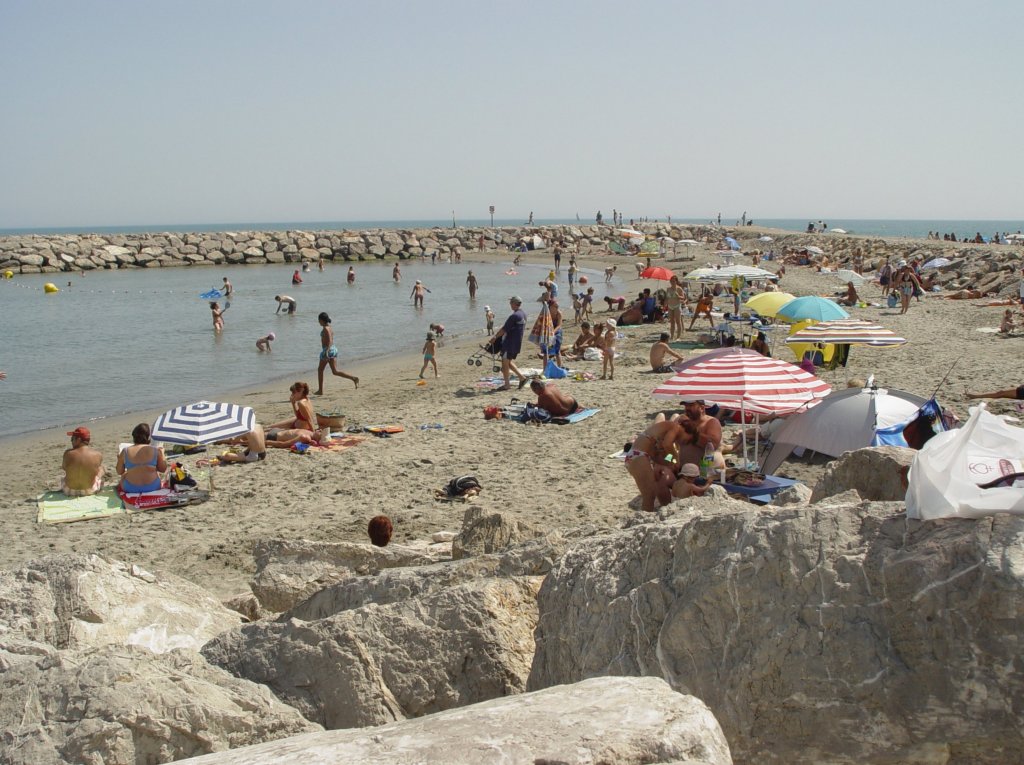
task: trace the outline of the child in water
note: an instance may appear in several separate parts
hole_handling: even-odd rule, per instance
[[[423,374],[429,363],[433,367],[435,378],[439,376],[437,364],[435,356],[436,352],[436,344],[433,332],[427,332],[426,341],[423,348],[423,363],[418,377],[423,380]]]
[[[257,350],[263,352],[263,351],[270,352],[272,351],[271,342],[276,339],[275,333],[271,332],[256,341],[256,346]]]
[[[494,323],[495,315],[489,306],[484,307],[487,335],[492,335],[494,331]]]

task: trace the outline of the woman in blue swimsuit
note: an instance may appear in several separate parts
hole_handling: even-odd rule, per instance
[[[132,430],[133,445],[123,449],[118,455],[117,472],[122,476],[120,485],[125,493],[149,493],[160,489],[162,485],[161,474],[166,472],[167,464],[162,449],[151,445],[149,424],[141,423]]]
[[[352,380],[358,389],[359,378],[337,369],[336,362],[338,351],[333,342],[333,330],[331,326],[331,317],[325,312],[321,312],[317,318],[322,328],[321,333],[321,341],[322,349],[319,356],[318,377],[319,388],[314,395],[323,395],[323,381],[325,369],[330,366],[333,375]]]

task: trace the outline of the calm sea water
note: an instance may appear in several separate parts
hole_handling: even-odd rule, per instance
[[[474,331],[484,337],[483,305],[491,305],[500,323],[508,313],[508,297],[519,293],[529,306],[541,291],[537,283],[549,273],[547,267],[523,264],[516,275],[505,274],[510,264],[432,264],[427,262],[403,262],[401,284],[393,284],[390,264],[356,264],[356,285],[346,285],[347,266],[337,264],[303,274],[304,284],[291,286],[292,265],[148,269],[90,272],[85,278],[76,274],[21,275],[0,282],[0,320],[3,326],[0,367],[9,377],[0,383],[0,437],[134,411],[169,407],[295,374],[315,386],[320,341],[317,314],[326,310],[332,318],[341,369],[359,374],[359,360],[422,347],[430,322],[444,323],[447,337]],[[220,285],[226,275],[236,289],[222,335],[214,335],[208,302],[198,295]],[[299,302],[297,315],[275,314],[277,294],[291,295]],[[414,309],[409,294],[417,278],[430,290],[423,310]],[[277,337],[270,354],[256,352],[255,340],[273,330]],[[481,284],[475,301],[469,301],[465,280],[471,268]],[[352,382],[328,376],[324,383],[328,391],[349,388]],[[42,290],[45,282],[55,282],[62,291],[47,296]],[[465,356],[446,358],[442,348],[439,362],[465,364]],[[604,275],[589,273],[601,296]],[[610,289],[615,294],[631,292],[621,281]]]
[[[441,228],[452,228],[451,218],[431,220],[258,222],[198,224],[169,224],[128,226],[0,229],[0,235],[29,234],[61,234],[94,233],[98,234],[224,231],[339,230]],[[987,237],[997,232],[1010,233],[1024,230],[1024,220],[982,220],[826,219],[829,228],[841,228],[852,234],[892,237],[925,238],[930,231],[956,234],[958,239],[980,233]],[[793,231],[805,231],[808,222],[820,220],[819,216],[813,218],[769,219],[754,219],[757,225]],[[593,223],[593,214],[579,218],[535,218],[534,225],[564,225]],[[491,225],[490,219],[455,219],[459,227],[482,227]],[[680,223],[708,224],[711,218],[690,218],[672,215],[672,221]],[[494,226],[517,226],[526,224],[522,219],[494,219]],[[722,216],[724,226],[738,224],[739,216]],[[606,211],[606,223],[610,218],[610,211]],[[627,222],[632,216],[624,214]]]

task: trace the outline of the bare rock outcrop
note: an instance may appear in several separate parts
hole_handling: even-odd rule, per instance
[[[531,690],[602,675],[653,675],[704,701],[722,725],[737,763],[1000,763],[1024,761],[1024,739],[1017,712],[1024,706],[1024,673],[1019,671],[1024,615],[1024,517],[1000,516],[974,521],[917,522],[897,514],[902,504],[865,502],[853,505],[814,505],[687,518],[633,528],[578,543],[564,554],[540,590],[536,656],[528,684]]]
[[[305,717],[330,729],[376,725],[523,692],[533,656],[537,613],[536,594],[540,578],[498,579],[488,578],[382,606],[370,605],[313,621],[292,620],[249,624],[216,637],[201,651],[209,661],[239,676],[268,685],[282,700],[297,708]]]
[[[812,492],[810,502],[814,503],[844,491],[855,490],[863,499],[877,501],[903,501],[906,493],[906,471],[912,462],[916,451],[907,448],[891,446],[863,448],[847,452],[828,464]]]
[[[346,542],[333,543],[298,540],[271,539],[258,542],[254,548],[256,572],[250,586],[261,607],[271,612],[284,612],[316,592],[340,581],[359,575],[374,574],[387,568],[435,563],[439,557],[428,550],[414,549],[398,545],[391,545],[381,548],[369,544]]]
[[[194,652],[183,650],[157,655],[141,647],[109,645],[84,651],[59,651],[33,661],[19,662],[0,671],[0,761],[14,765],[101,763],[112,765],[165,762],[281,738],[321,729],[275,698],[267,689],[234,677],[219,668],[212,667]]]
[[[526,540],[543,537],[545,533],[543,529],[520,520],[509,513],[489,512],[478,506],[474,506],[465,510],[461,532],[453,539],[452,552],[453,559],[460,559],[475,555],[500,552],[513,545]]]
[[[93,554],[63,554],[32,561],[19,569],[0,571],[0,634],[5,641],[17,637],[50,645],[58,649],[78,649],[109,644],[144,646],[157,653],[179,648],[197,650],[212,637],[239,624],[239,615],[221,605],[211,594],[185,579],[166,573],[150,573],[136,566]]]
[[[325,618],[344,611],[372,604],[384,605],[415,597],[420,597],[454,586],[492,577],[542,577],[550,571],[558,557],[563,553],[567,543],[554,544],[547,540],[532,540],[510,548],[499,554],[485,554],[459,560],[428,565],[386,569],[374,575],[348,578],[317,592],[287,612],[283,618],[294,618],[309,621]]]
[[[700,700],[674,692],[665,682],[652,678],[621,678],[604,677],[509,698],[493,700],[420,718],[362,730],[340,730],[316,733],[190,760],[195,765],[348,765],[410,765],[429,762],[450,765],[590,765],[609,762],[618,765],[727,765],[732,762],[724,735],[709,710]]]

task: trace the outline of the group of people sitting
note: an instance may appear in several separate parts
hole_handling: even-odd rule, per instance
[[[247,434],[217,443],[228,445],[241,445],[245,447],[241,452],[227,451],[218,456],[221,463],[248,463],[266,459],[267,448],[289,449],[297,444],[319,445],[329,437],[327,430],[316,427],[316,416],[309,398],[309,385],[300,381],[290,386],[290,401],[294,416],[265,427],[257,423]],[[115,467],[119,476],[118,487],[126,493],[140,494],[153,492],[163,487],[169,466],[162,448],[152,443],[150,425],[141,422],[132,430],[132,443],[120,449]],[[86,496],[94,494],[103,488],[105,477],[102,453],[91,445],[91,431],[84,426],[67,433],[71,438],[71,447],[64,452],[62,464],[63,474],[60,485],[61,492],[69,496]]]

